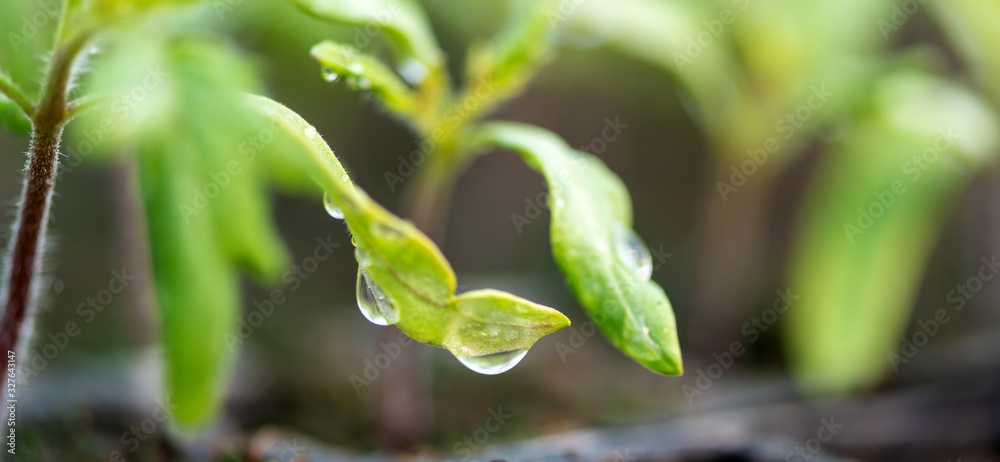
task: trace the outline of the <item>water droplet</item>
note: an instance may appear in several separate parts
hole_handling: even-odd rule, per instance
[[[331,83],[335,83],[339,80],[340,76],[338,73],[331,69],[323,69],[322,73],[324,80]]]
[[[367,272],[359,268],[357,283],[357,300],[359,308],[362,313],[368,320],[374,324],[384,326],[394,324],[398,319],[398,315],[391,301],[384,293],[370,278]]]
[[[343,212],[332,199],[328,193],[324,193],[323,201],[325,209],[330,216],[335,219],[340,220],[344,219],[344,214]]]
[[[480,356],[456,357],[461,363],[471,370],[480,374],[489,375],[496,375],[507,371],[514,367],[524,358],[527,353],[528,349],[520,349],[499,353]]]
[[[362,90],[366,90],[371,89],[372,85],[371,81],[363,77],[359,77],[354,80],[354,84],[357,88]]]
[[[355,247],[355,256],[361,268],[367,268],[371,263],[370,257],[366,251],[359,247]]]
[[[54,292],[57,294],[59,294],[63,292],[65,286],[63,281],[59,279],[55,280],[52,287]]]
[[[346,63],[345,67],[348,71],[355,75],[363,73],[365,69],[362,63],[356,62],[351,62],[347,64]]]
[[[428,76],[428,69],[421,63],[412,59],[408,59],[399,66],[398,71],[403,78],[409,83],[413,85],[421,83]]]
[[[616,243],[617,254],[620,261],[635,272],[641,279],[648,280],[651,276],[653,270],[652,257],[649,250],[632,229],[624,228]]]

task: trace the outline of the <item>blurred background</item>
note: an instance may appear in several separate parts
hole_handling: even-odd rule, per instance
[[[440,246],[456,270],[460,288],[500,288],[563,311],[574,324],[540,340],[517,368],[496,377],[471,373],[446,351],[408,342],[395,328],[375,326],[359,315],[355,299],[356,264],[344,223],[328,218],[319,199],[274,192],[274,219],[296,265],[302,265],[324,241],[340,245],[296,283],[265,288],[245,280],[243,305],[248,314],[276,288],[287,297],[241,344],[224,417],[207,435],[187,439],[165,433],[162,423],[143,423],[156,413],[160,386],[156,325],[142,234],[135,232],[134,186],[120,161],[87,162],[60,175],[49,238],[42,308],[29,361],[39,374],[20,389],[19,442],[30,460],[107,460],[116,449],[128,460],[339,460],[365,454],[467,460],[540,458],[594,460],[992,460],[1000,458],[1000,338],[995,256],[1000,246],[1000,174],[996,167],[1000,65],[999,6],[989,2],[717,0],[709,2],[564,0],[555,18],[567,26],[552,37],[557,51],[523,93],[488,116],[542,126],[601,159],[625,182],[633,198],[635,229],[653,252],[653,280],[664,288],[675,310],[685,362],[684,377],[659,377],[615,350],[592,325],[565,284],[550,252],[544,180],[512,152],[498,151],[477,157],[457,180]],[[205,7],[203,22],[224,32],[252,58],[266,81],[266,93],[314,123],[358,184],[380,203],[398,212],[407,189],[386,179],[418,145],[411,133],[364,94],[324,80],[308,49],[325,38],[353,44],[364,29],[330,26],[300,13],[289,1],[217,1]],[[467,46],[500,32],[518,2],[423,0],[454,77],[462,74]],[[0,130],[0,195],[11,223],[29,137]],[[67,323],[90,319],[79,335],[57,345]],[[119,293],[108,292],[123,270],[135,278]],[[377,39],[363,49],[378,57],[389,53]],[[38,352],[50,342],[59,348],[51,360]],[[67,147],[86,138],[70,129]],[[622,132],[607,138],[609,123]]]

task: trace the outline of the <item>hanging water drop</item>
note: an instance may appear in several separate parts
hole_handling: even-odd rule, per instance
[[[652,257],[649,250],[634,231],[628,228],[624,228],[617,240],[615,244],[619,260],[624,264],[635,272],[637,276],[644,280],[648,280],[651,276],[653,270]]]
[[[507,371],[514,367],[524,358],[527,353],[528,349],[520,349],[499,353],[480,356],[460,357],[456,357],[460,362],[472,371],[485,375],[496,375]]]
[[[359,268],[357,283],[357,300],[359,308],[362,313],[368,320],[374,324],[384,326],[394,324],[398,319],[398,315],[391,301],[377,285],[372,282],[367,272]]]
[[[399,66],[398,71],[405,80],[412,85],[416,85],[422,82],[428,76],[428,68],[419,62],[413,59],[408,59]]]
[[[335,83],[339,80],[340,76],[338,73],[331,69],[323,69],[322,73],[324,80],[331,83]]]
[[[340,220],[344,219],[344,215],[343,212],[332,199],[328,193],[324,193],[323,201],[325,209],[330,216],[335,219]]]
[[[358,77],[354,82],[354,84],[357,88],[362,90],[366,90],[371,89],[372,85],[371,81],[366,78],[362,77]]]

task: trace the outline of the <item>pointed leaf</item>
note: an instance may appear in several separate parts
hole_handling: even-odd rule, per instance
[[[670,375],[682,375],[683,369],[674,316],[670,303],[662,289],[649,279],[648,250],[631,229],[632,213],[630,197],[621,180],[596,158],[572,149],[559,136],[540,128],[510,123],[487,123],[475,135],[476,145],[494,145],[518,151],[529,165],[543,174],[549,186],[548,204],[552,214],[551,237],[553,253],[569,285],[588,313],[609,340],[620,350],[653,371]]]
[[[446,348],[458,357],[480,356],[528,348],[541,337],[570,324],[567,318],[557,311],[499,291],[479,291],[455,296],[456,284],[454,271],[435,244],[409,222],[397,217],[372,200],[364,191],[355,187],[336,157],[314,128],[289,109],[266,98],[253,96],[247,98],[258,112],[283,128],[302,149],[305,155],[293,152],[286,155],[296,158],[303,170],[308,172],[338,206],[353,236],[359,266],[379,289],[389,307],[383,311],[399,329],[419,342]]]

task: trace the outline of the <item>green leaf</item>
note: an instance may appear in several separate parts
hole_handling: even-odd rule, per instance
[[[247,138],[261,129],[244,105],[243,92],[257,88],[254,70],[228,45],[201,37],[170,38],[148,33],[144,40],[125,40],[123,46],[109,50],[110,57],[98,66],[92,85],[106,91],[115,102],[97,107],[81,120],[85,138],[104,151],[138,151],[141,183],[149,231],[158,306],[160,311],[168,393],[178,407],[174,417],[179,425],[195,427],[209,423],[218,410],[235,348],[236,322],[241,313],[239,276],[241,267],[272,281],[286,268],[287,254],[271,222],[267,184],[270,173],[255,151],[244,149]]]
[[[577,12],[573,16],[574,26],[607,40],[609,44],[624,54],[660,67],[675,76],[689,91],[700,114],[700,118],[711,135],[716,136],[738,121],[746,108],[742,99],[745,92],[741,73],[723,42],[699,49],[696,56],[690,57],[691,40],[704,31],[703,21],[710,19],[711,4],[705,5],[700,2],[686,2],[646,0],[589,0],[579,5]]]
[[[631,229],[632,211],[629,194],[622,181],[595,157],[574,150],[555,134],[536,127],[509,123],[487,123],[474,134],[474,145],[494,145],[518,151],[529,165],[544,174],[549,186],[548,204],[552,214],[551,237],[553,253],[571,288],[589,315],[617,348],[651,370],[662,374],[680,375],[683,369],[674,316],[671,305],[662,289],[649,279],[652,265],[648,250]]]
[[[463,99],[475,101],[476,113],[485,113],[498,103],[509,99],[521,92],[535,74],[540,66],[550,59],[553,53],[549,37],[555,30],[559,23],[551,16],[558,6],[558,2],[554,0],[531,1],[511,21],[505,31],[488,43],[478,43],[471,46],[466,68],[467,89]]]
[[[248,99],[260,114],[282,127],[305,153],[287,153],[327,192],[330,200],[338,206],[353,236],[359,267],[376,286],[385,303],[380,310],[381,314],[405,333],[419,342],[445,348],[458,357],[474,357],[527,349],[543,336],[569,324],[569,320],[559,312],[506,293],[491,290],[470,292],[455,297],[456,281],[454,272],[435,244],[410,223],[393,215],[352,184],[346,172],[333,153],[314,128],[289,109],[266,98],[253,96]]]
[[[934,2],[929,5],[958,49],[971,66],[978,83],[989,90],[996,104],[1000,104],[1000,81],[997,77],[1000,73],[1000,49],[996,45],[1000,40],[1000,30],[995,25],[1000,16],[1000,4],[989,0],[955,0],[947,2]]]
[[[843,392],[875,384],[890,366],[889,353],[895,353],[900,337],[905,333],[910,311],[923,272],[950,207],[971,176],[990,161],[997,152],[996,117],[973,94],[953,84],[913,73],[887,76],[873,90],[869,112],[857,116],[851,132],[824,161],[803,205],[803,213],[795,232],[790,265],[791,291],[800,297],[789,311],[784,331],[791,360],[799,380],[812,392]]]
[[[311,15],[319,19],[338,24],[354,26],[366,37],[370,36],[369,27],[374,27],[383,32],[403,59],[413,59],[429,70],[441,67],[444,62],[443,55],[437,43],[425,14],[421,7],[411,0],[295,0],[298,6]]]

